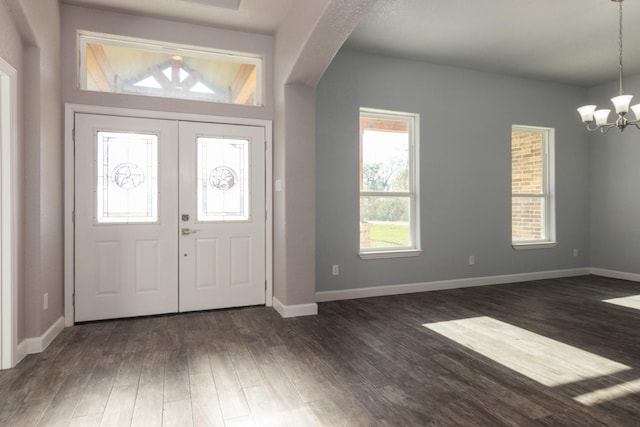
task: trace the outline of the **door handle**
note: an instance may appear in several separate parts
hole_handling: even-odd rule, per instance
[[[200,230],[186,228],[182,228],[181,230],[181,234],[184,235],[188,235],[193,234],[198,232]]]

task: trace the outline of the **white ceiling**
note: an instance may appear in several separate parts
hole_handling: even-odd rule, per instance
[[[281,24],[294,2],[308,0],[240,0],[238,10],[234,10],[227,7],[215,7],[216,3],[225,6],[237,2],[226,0],[60,0],[61,3],[73,4],[82,6],[180,21],[215,26],[221,28],[265,34],[273,34]]]
[[[617,79],[618,73],[618,3],[608,0],[378,0],[346,42],[348,47],[396,56],[425,60],[431,62],[573,84],[589,86]],[[624,70],[626,75],[640,73],[640,0],[623,1],[624,23]]]
[[[586,86],[590,86],[616,79],[618,70],[618,3],[607,0],[377,0],[347,41],[346,47],[394,56],[462,67]],[[211,6],[219,1],[223,5],[235,2],[224,0],[60,0],[67,3],[258,33],[274,34],[294,2],[316,0],[240,0],[239,10]],[[623,1],[624,13],[624,62],[626,75],[640,74],[640,0]]]

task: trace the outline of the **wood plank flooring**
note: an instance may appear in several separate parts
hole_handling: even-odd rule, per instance
[[[0,372],[0,426],[453,426],[640,426],[640,310],[602,301],[640,294],[640,284],[592,276],[325,303],[319,304],[319,315],[283,320],[272,308],[258,307],[90,323],[65,329],[44,353],[29,356],[13,369]],[[508,348],[519,348],[516,353],[527,360],[553,348],[535,347],[552,340],[580,350],[569,354],[590,353],[594,360],[608,359],[617,370],[609,374],[597,368],[581,368],[579,379],[564,375],[566,381],[545,385],[513,369],[521,360],[506,364],[491,360],[484,336],[496,343],[508,340],[498,361],[510,356]],[[456,322],[430,329],[422,325],[478,317],[492,320],[476,323],[468,319],[460,324],[473,330],[462,344],[438,332],[452,329]],[[561,355],[543,354],[551,362],[526,365],[543,375],[546,368],[558,371],[581,365],[574,360],[563,360]],[[510,326],[527,331],[520,346]],[[474,342],[483,344],[484,356],[474,350]]]

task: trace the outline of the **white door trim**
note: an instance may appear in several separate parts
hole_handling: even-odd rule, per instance
[[[16,156],[15,150],[17,126],[17,98],[16,94],[17,78],[17,71],[9,64],[0,57],[0,160],[1,164],[0,213],[0,261],[1,265],[0,286],[1,297],[0,318],[0,369],[12,368],[17,362],[17,316],[16,257],[14,256],[17,252],[15,212]]]
[[[64,271],[65,293],[65,326],[71,326],[75,323],[73,302],[74,282],[74,235],[75,231],[73,222],[75,169],[74,168],[74,143],[73,138],[75,114],[80,113],[162,119],[181,121],[196,121],[206,123],[212,123],[229,124],[264,127],[266,140],[265,165],[265,190],[266,212],[267,217],[265,241],[266,247],[266,282],[265,299],[267,307],[273,305],[273,213],[272,190],[273,164],[272,120],[202,115],[195,114],[176,113],[74,104],[65,104],[65,175],[64,180],[65,196],[64,238],[65,266]]]

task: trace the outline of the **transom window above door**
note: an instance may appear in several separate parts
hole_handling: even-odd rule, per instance
[[[125,38],[111,35],[80,32],[78,36],[79,54],[80,58],[79,85],[81,90],[196,100],[223,103],[262,106],[263,59],[259,56],[238,52],[224,52],[200,47],[172,44],[148,40]]]

